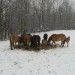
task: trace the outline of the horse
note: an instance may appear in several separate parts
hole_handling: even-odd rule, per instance
[[[47,40],[48,36],[49,35],[45,33],[43,37],[43,39]]]
[[[23,41],[25,46],[30,46],[32,35],[30,34],[26,34],[20,37],[24,40]]]
[[[52,40],[52,46],[54,42],[55,46],[56,46],[55,40],[56,41],[61,41],[61,45],[59,46],[63,47],[65,42],[66,36],[63,34],[52,34],[48,39],[48,45]]]
[[[33,35],[31,41],[31,47],[32,47],[39,50],[40,45],[40,41],[41,39],[39,35]]]
[[[11,35],[10,38],[10,46],[12,51],[14,46],[14,50],[16,46],[16,42],[17,43],[19,44],[20,40],[20,37],[16,35]]]

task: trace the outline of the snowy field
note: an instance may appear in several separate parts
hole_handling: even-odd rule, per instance
[[[33,51],[29,51],[25,50],[24,51],[20,49],[11,50],[9,44],[10,46],[9,40],[7,41],[0,41],[0,75],[75,75],[75,30],[59,30],[55,31],[52,31],[48,32],[36,33],[39,34],[41,37],[42,38],[44,33],[48,33],[48,37],[49,36],[54,33],[63,33],[67,36],[70,36],[71,38],[70,42],[69,43],[69,48],[68,46],[67,48],[65,43],[65,47],[61,48],[62,47],[53,48],[55,49],[44,50],[44,49],[38,52]]]

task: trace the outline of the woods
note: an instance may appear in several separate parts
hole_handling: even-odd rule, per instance
[[[74,4],[73,6],[73,2],[71,2],[68,0],[0,0],[0,40],[2,40],[7,39],[11,34],[15,34],[19,35],[18,34],[36,32],[47,31],[54,30],[71,29],[75,29],[75,10],[73,8]]]

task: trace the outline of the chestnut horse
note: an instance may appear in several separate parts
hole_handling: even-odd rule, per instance
[[[11,35],[10,38],[10,46],[12,51],[14,46],[14,49],[16,47],[16,43],[18,43],[19,45],[20,37],[16,35]]]
[[[24,35],[23,34],[23,39],[25,47],[26,46],[30,46],[31,42],[32,35],[28,34]]]
[[[53,34],[48,38],[48,42],[49,44],[52,40],[52,45],[54,42],[55,46],[56,46],[55,40],[56,41],[61,41],[61,45],[59,46],[63,47],[65,43],[66,36],[63,34]]]

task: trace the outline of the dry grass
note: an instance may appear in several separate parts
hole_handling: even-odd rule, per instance
[[[20,46],[16,45],[16,48],[19,49],[30,51],[35,50],[33,51],[37,51],[39,50],[38,49],[33,48],[28,46],[24,46],[18,47]],[[39,51],[40,50],[45,49],[46,50],[56,48],[56,46],[52,45],[46,45],[42,46],[42,44],[40,44],[40,48]]]

